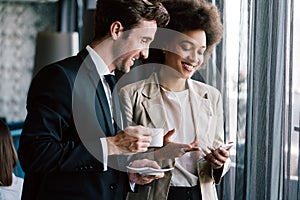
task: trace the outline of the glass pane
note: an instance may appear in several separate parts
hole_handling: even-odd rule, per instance
[[[293,58],[292,81],[293,79],[292,86],[293,86],[292,93],[292,110],[291,131],[291,135],[290,158],[290,176],[289,178],[290,182],[288,186],[288,194],[290,199],[299,199],[300,194],[299,189],[299,150],[300,118],[300,80],[299,76],[300,72],[300,61],[299,57],[300,51],[300,1],[294,1],[294,13],[293,36]]]
[[[229,183],[233,186],[230,191],[226,191],[227,196],[224,199],[243,199],[244,167],[245,138],[246,122],[247,89],[247,68],[248,22],[248,1],[244,0],[239,0],[237,1],[226,1],[225,10],[226,16],[225,14],[226,26],[225,30],[226,50],[226,64],[225,64],[227,75],[226,91],[228,100],[227,108],[225,108],[226,112],[226,124],[227,130],[226,134],[227,142],[232,141],[236,142],[236,147],[230,150],[232,165],[230,172],[230,178]]]

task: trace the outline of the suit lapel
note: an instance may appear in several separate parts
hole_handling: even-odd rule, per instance
[[[163,128],[168,131],[168,126],[167,119],[164,107],[164,104],[161,96],[159,83],[158,82],[156,74],[153,74],[147,81],[143,90],[142,93],[146,100],[142,102],[142,104],[146,112],[149,116],[154,126],[155,127],[159,128]]]
[[[194,87],[192,80],[188,80],[188,85],[190,92],[190,97],[193,120],[193,121],[198,139],[201,147],[201,144],[206,145],[208,141],[207,134],[209,130],[210,122],[212,114],[212,109],[210,101],[207,98],[207,92],[204,87]]]
[[[109,128],[109,135],[112,136],[114,135],[114,130],[112,122],[111,124],[112,120],[111,115],[108,102],[106,96],[101,80],[99,80],[96,93],[98,101],[100,102],[100,105],[105,116],[106,120],[105,120]]]
[[[98,73],[97,74],[96,68],[90,56],[87,56],[84,62],[89,71],[88,74],[93,85],[96,90],[96,99],[95,97],[96,104],[95,108],[96,110],[97,117],[101,127],[106,134],[106,136],[110,136],[114,135],[114,130],[113,126],[111,122],[112,121],[110,112],[109,107],[104,89]],[[108,126],[108,131],[107,129]]]
[[[205,87],[196,86],[192,80],[188,80],[188,84],[190,92],[190,96],[191,106],[192,112],[193,122],[195,126],[195,133],[198,138],[200,143],[206,143],[209,139],[206,137],[209,130],[210,125],[213,113],[210,100],[207,97],[207,91]],[[166,130],[170,129],[167,122],[167,116],[165,112],[164,104],[162,99],[160,91],[160,87],[155,73],[146,82],[142,94],[145,98],[142,104],[152,123],[156,127],[162,127]]]

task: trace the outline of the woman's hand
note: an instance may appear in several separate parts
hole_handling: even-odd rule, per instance
[[[171,142],[171,138],[174,133],[175,135],[175,129],[171,130],[164,136],[164,145],[162,148],[158,148],[154,153],[155,155],[155,159],[160,161],[163,160],[168,159],[172,159],[178,157],[180,157],[186,153],[192,151],[199,151],[200,149],[200,147],[198,147],[198,143],[197,139],[196,139],[189,144],[177,143]]]
[[[214,169],[218,169],[222,168],[224,164],[229,157],[229,149],[225,149],[221,147],[220,147],[216,149],[212,147],[208,147],[209,151],[207,150],[202,149],[202,150],[206,156],[204,156],[204,159],[211,164],[212,168]]]

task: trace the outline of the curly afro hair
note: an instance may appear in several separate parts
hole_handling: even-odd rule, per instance
[[[223,35],[223,26],[221,20],[220,13],[217,7],[213,4],[209,3],[204,0],[160,0],[160,1],[168,11],[170,16],[170,20],[168,24],[165,28],[169,29],[183,33],[189,31],[197,30],[199,29],[205,31],[206,35],[206,42],[207,48],[204,55],[204,61],[202,65],[205,65],[210,57],[216,45],[220,43]],[[151,50],[148,61],[150,61],[152,56],[152,62],[155,60],[153,57],[154,56],[162,58],[164,56],[154,51],[158,50]]]

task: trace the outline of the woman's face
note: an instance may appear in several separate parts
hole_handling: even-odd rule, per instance
[[[184,32],[182,33],[186,35],[186,37],[177,36],[175,40],[171,42],[167,49],[170,50],[165,53],[165,64],[180,73],[181,78],[189,79],[199,67],[203,63],[204,53],[206,49],[206,35],[203,30],[197,29],[199,30],[195,30]]]

